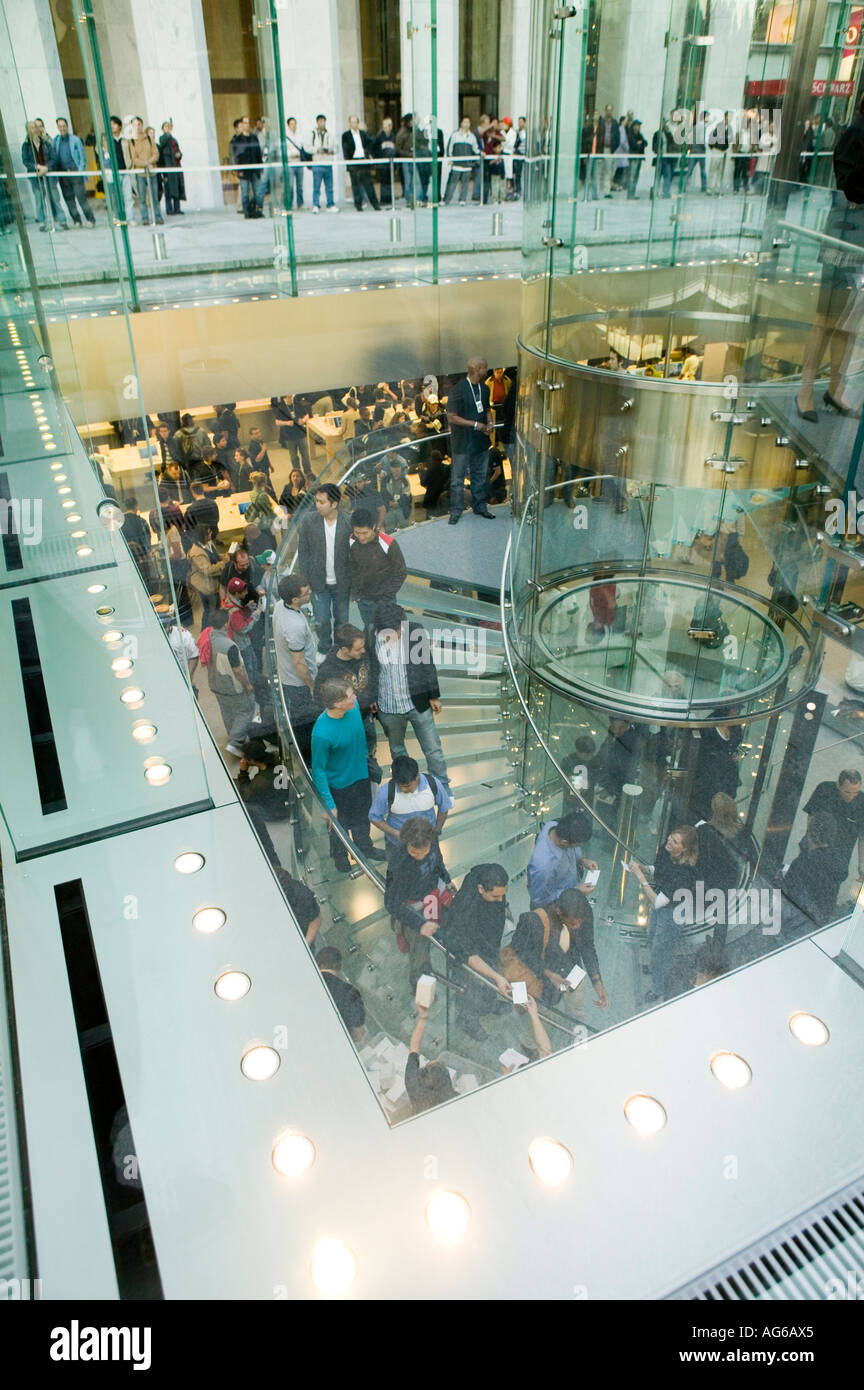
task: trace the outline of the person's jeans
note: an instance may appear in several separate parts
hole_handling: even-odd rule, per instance
[[[660,168],[662,187],[662,195],[665,199],[671,196],[671,187],[675,164],[674,157],[662,157],[660,161]]]
[[[163,220],[156,196],[156,176],[145,173],[135,173],[135,185],[142,225],[148,222],[152,216],[157,223],[161,223]]]
[[[404,200],[407,206],[411,202],[413,193],[413,165],[409,160],[404,160],[399,166]]]
[[[668,972],[682,929],[674,920],[672,903],[660,908],[652,907],[649,915],[648,934],[650,945],[650,962],[652,985],[652,992],[660,998],[666,999]]]
[[[229,743],[240,747],[247,736],[254,714],[255,702],[253,693],[245,691],[230,695],[216,695]]]
[[[431,174],[431,163],[418,163],[416,166],[416,172],[420,187],[419,200],[420,203],[426,203],[428,196],[428,190]]]
[[[631,157],[628,169],[627,192],[627,198],[632,200],[637,197],[636,191],[641,170],[642,164],[642,160],[635,157]]]
[[[289,165],[288,184],[288,200],[289,208],[292,204],[292,195],[298,209],[303,207],[303,179],[304,171],[301,163],[296,165]]]
[[[448,178],[444,198],[445,203],[450,203],[458,191],[459,202],[463,202],[467,200],[470,186],[471,172],[470,168],[451,168]]]
[[[80,224],[82,212],[85,219],[91,224],[95,224],[95,219],[93,213],[88,204],[86,194],[86,182],[84,178],[77,176],[64,176],[59,178],[60,190],[73,222]]]
[[[524,159],[518,158],[514,158],[514,174],[515,192],[517,197],[521,197],[522,193],[522,183],[523,177]]]
[[[356,599],[357,605],[360,612],[362,624],[364,628],[368,627],[373,621],[375,609],[380,599]]]
[[[262,176],[260,171],[253,170],[246,176],[241,176],[241,197],[244,216],[249,217],[255,211],[260,212],[263,203],[264,193],[262,185]]]
[[[341,625],[348,622],[349,612],[349,599],[333,585],[326,585],[325,590],[312,594],[314,621],[318,630],[318,650],[323,653],[329,652],[335,639],[334,632]]]
[[[704,154],[690,157],[687,170],[687,179],[689,180],[695,166],[698,164],[700,170],[701,186],[701,190],[703,193],[707,191],[707,181],[706,158]]]
[[[450,514],[460,516],[464,505],[464,478],[467,470],[470,478],[472,509],[476,514],[487,510],[488,485],[488,452],[471,455],[465,454],[455,456],[451,467],[450,488]]]
[[[334,206],[333,183],[333,171],[331,165],[313,164],[312,169],[313,182],[312,201],[312,207],[320,206],[320,192],[323,184],[328,208]]]
[[[407,727],[410,722],[426,760],[428,770],[449,789],[449,778],[441,743],[431,708],[422,713],[414,708],[405,714],[385,713],[379,709],[378,717],[389,743],[392,758],[406,754],[405,739]]]
[[[746,192],[749,184],[749,177],[750,155],[745,156],[733,156],[732,160],[733,166],[733,193]]]
[[[299,435],[289,428],[285,433],[280,432],[280,446],[287,450],[291,457],[293,466],[305,473],[310,472],[310,464],[307,441],[304,435]]]

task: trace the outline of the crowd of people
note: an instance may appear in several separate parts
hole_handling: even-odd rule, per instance
[[[194,613],[166,616],[172,647],[198,681],[203,676],[221,718],[240,794],[310,944],[321,929],[321,913],[311,891],[282,870],[271,830],[290,813],[283,757],[264,660],[264,611],[269,591],[276,674],[296,742],[317,790],[335,873],[350,872],[352,857],[380,867],[395,950],[407,956],[405,989],[415,993],[432,968],[431,942],[444,946],[459,983],[454,1020],[469,1039],[485,1041],[484,1018],[501,1010],[515,1019],[520,1056],[532,1058],[552,1050],[542,1013],[569,995],[581,1015],[588,986],[601,1010],[610,1006],[596,945],[591,901],[599,865],[586,855],[594,824],[586,805],[614,826],[624,788],[638,778],[646,817],[661,798],[671,733],[612,718],[601,746],[582,736],[561,762],[572,783],[558,815],[538,832],[527,870],[528,911],[513,915],[507,901],[512,869],[506,862],[476,864],[458,885],[448,868],[442,832],[455,806],[449,771],[436,720],[442,709],[439,679],[429,638],[398,600],[408,571],[394,530],[412,513],[403,452],[446,433],[461,489],[450,480],[451,521],[461,517],[467,478],[475,513],[486,516],[492,437],[516,385],[509,373],[475,357],[458,381],[386,383],[331,392],[368,442],[370,462],[345,489],[310,474],[306,442],[311,404],[292,395],[272,398],[272,430],[295,466],[279,495],[264,430],[257,424],[244,430],[233,403],[219,406],[205,427],[190,414],[156,418],[152,442],[159,473],[159,505],[146,524],[132,495],[124,496],[123,535],[145,575],[152,533],[164,531],[178,592],[190,591]],[[706,979],[726,969],[727,920],[699,922],[697,910],[679,911],[679,894],[731,890],[751,876],[757,857],[736,809],[742,736],[732,709],[695,739],[686,796],[663,811],[668,832],[655,864],[628,863],[646,902],[651,977],[648,1004],[682,989],[678,948],[690,927],[710,931],[698,964]],[[847,874],[854,843],[864,871],[864,804],[859,773],[847,769],[837,783],[820,786],[807,804],[808,826],[797,856],[775,881],[782,900],[781,941],[827,921]],[[343,977],[340,953],[328,944],[319,951],[319,967],[353,1038],[363,1037],[366,1011],[361,991]],[[416,1109],[445,1098],[448,1069],[418,1061],[428,1007],[417,994],[409,1094]],[[248,492],[244,536],[225,550],[218,545],[219,497]],[[296,563],[271,586],[269,580],[282,528],[296,527]],[[397,456],[378,457],[375,435],[405,415],[407,433]],[[409,727],[419,746],[419,759],[405,747]],[[382,736],[387,745],[389,775],[378,755]]]
[[[266,118],[236,117],[225,161],[239,188],[238,209],[248,220],[264,217],[267,197],[282,209],[339,212],[341,199],[335,172],[343,165],[355,211],[427,206],[434,199],[443,204],[499,204],[522,199],[526,160],[531,157],[526,117],[463,116],[457,128],[448,133],[410,111],[398,123],[386,116],[374,134],[356,114],[340,134],[329,130],[327,114],[319,113],[311,130],[300,130],[296,116],[287,117],[283,146]],[[705,195],[761,193],[768,181],[777,145],[773,123],[762,121],[756,109],[718,117],[704,107],[668,112],[650,138],[632,109],[617,116],[609,103],[604,110],[585,114],[580,135],[579,180],[584,198],[638,198],[640,184],[650,183],[663,199],[697,184]],[[111,149],[105,141],[99,162],[114,184],[114,165],[120,180],[114,194],[120,217],[146,225],[182,214],[186,193],[181,150],[170,119],[163,122],[159,134],[140,117],[111,117]],[[24,169],[32,176],[36,219],[42,228],[75,226],[95,224],[88,194],[86,142],[72,132],[67,118],[57,117],[57,135],[49,137],[41,117],[28,122],[21,153]],[[831,183],[831,155],[839,134],[830,116],[807,118],[801,137],[798,177],[802,183]],[[542,161],[549,156],[545,132],[532,153]]]

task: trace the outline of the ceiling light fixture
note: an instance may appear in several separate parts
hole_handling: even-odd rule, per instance
[[[346,1293],[356,1277],[357,1263],[353,1252],[341,1241],[329,1237],[317,1242],[313,1252],[311,1272],[313,1282],[321,1293],[329,1297],[338,1297]]]
[[[251,978],[242,971],[230,970],[222,973],[215,982],[214,991],[220,999],[227,1001],[236,1001],[244,997],[249,991],[251,987]]]
[[[736,1054],[728,1051],[720,1051],[712,1056],[710,1063],[711,1070],[716,1080],[727,1089],[740,1089],[748,1085],[752,1078],[751,1068],[745,1060]]]
[[[560,1186],[570,1177],[573,1167],[572,1154],[564,1145],[554,1139],[538,1138],[531,1142],[528,1153],[530,1166],[536,1177],[547,1186],[554,1187]]]
[[[196,930],[203,934],[211,934],[220,929],[225,923],[228,915],[219,907],[204,907],[195,912],[192,919],[192,923]],[[177,869],[182,873],[190,873],[196,870],[188,869]],[[179,861],[175,861],[176,868]]]
[[[631,1096],[625,1103],[624,1109],[625,1117],[638,1134],[645,1136],[656,1134],[666,1126],[667,1118],[665,1110],[661,1103],[649,1095],[638,1093]]]
[[[811,1046],[822,1046],[829,1040],[830,1034],[828,1029],[824,1022],[815,1016],[804,1012],[797,1012],[789,1017],[789,1028],[795,1038],[804,1045]]]
[[[266,1043],[256,1043],[249,1046],[244,1053],[241,1060],[241,1070],[245,1078],[256,1081],[263,1081],[271,1078],[279,1068],[281,1060],[277,1051]]]
[[[276,1171],[285,1177],[299,1177],[308,1172],[316,1160],[316,1151],[314,1143],[305,1135],[291,1131],[285,1131],[275,1140],[271,1154],[271,1160]]]
[[[205,862],[204,856],[198,852],[190,851],[186,851],[181,853],[174,861],[175,870],[180,874],[187,875],[197,872],[204,866]]]
[[[470,1207],[463,1195],[451,1190],[444,1190],[432,1196],[427,1203],[425,1211],[427,1221],[436,1239],[442,1244],[451,1246],[456,1244],[462,1239],[470,1219]]]

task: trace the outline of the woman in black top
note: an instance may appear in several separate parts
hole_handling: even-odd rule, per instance
[[[670,832],[664,848],[659,852],[652,885],[648,883],[644,867],[635,860],[630,860],[630,868],[642,886],[651,904],[648,928],[651,956],[652,991],[646,996],[646,1002],[654,1003],[666,998],[668,971],[681,928],[693,922],[699,843],[697,833],[692,826],[680,826]]]
[[[282,490],[279,499],[279,505],[285,507],[289,514],[293,514],[300,505],[306,494],[306,481],[303,473],[298,469],[291,469],[288,482]]]
[[[521,914],[510,945],[514,955],[543,982],[543,1002],[552,1005],[559,1002],[565,980],[576,965],[586,971],[594,987],[599,1007],[608,1008],[609,1000],[602,979],[594,942],[593,915],[591,907],[584,894],[577,889],[569,889],[562,893],[559,898],[546,909],[550,928],[544,950],[545,925],[537,910]]]

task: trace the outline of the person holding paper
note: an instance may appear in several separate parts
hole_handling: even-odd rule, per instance
[[[651,905],[648,926],[648,938],[650,942],[652,989],[646,996],[646,1004],[665,1000],[667,992],[667,976],[681,928],[693,920],[696,879],[695,867],[699,856],[698,834],[693,827],[685,825],[672,830],[659,854],[653,877],[653,885],[648,883],[644,866],[634,860],[629,861],[628,867],[642,885]]]
[[[524,980],[530,996],[553,1005],[562,993],[580,989],[587,974],[594,988],[597,1006],[606,1009],[610,1002],[602,979],[594,941],[593,912],[583,892],[568,888],[552,905],[521,914],[511,943],[501,951],[501,963],[512,986],[518,980]]]
[[[429,1061],[421,1066],[420,1051],[429,1013],[428,1007],[417,1004],[417,1021],[409,1043],[409,1055],[405,1070],[404,1082],[414,1116],[448,1100],[456,1096],[446,1064],[437,1060]]]
[[[385,906],[396,926],[397,946],[409,956],[409,983],[413,991],[419,978],[430,968],[429,937],[435,933],[443,911],[457,891],[443,860],[435,826],[423,817],[414,816],[406,819],[399,832],[399,844],[388,862],[385,892]]]
[[[494,993],[478,981],[475,975],[481,975],[493,983],[501,995],[509,1001],[511,992],[509,982],[497,968],[507,916],[506,892],[510,876],[500,864],[481,864],[470,870],[448,912],[439,937],[446,949],[474,973],[463,976],[465,990],[457,996],[456,1018],[462,1030],[479,1042],[487,1039],[478,1017],[495,1009]],[[434,928],[434,923],[428,923],[424,933]]]
[[[597,863],[583,857],[582,845],[590,839],[592,828],[591,819],[587,812],[573,812],[557,820],[547,822],[538,834],[527,870],[527,879],[531,908],[546,907],[553,902],[567,889],[579,887],[582,892],[591,892],[596,879],[590,884],[583,881],[585,873],[597,870]]]

